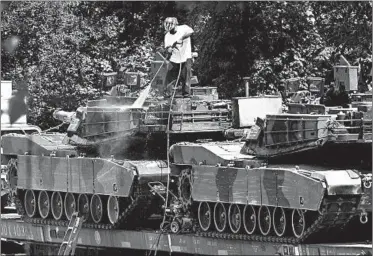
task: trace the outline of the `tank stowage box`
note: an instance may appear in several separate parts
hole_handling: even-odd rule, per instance
[[[202,100],[211,101],[220,99],[218,97],[217,87],[192,87],[191,90],[191,94],[194,100]]]
[[[266,97],[261,97],[239,98],[234,98],[232,101],[232,124],[233,128],[238,128],[249,127],[255,124],[255,119],[258,117],[264,118],[266,114],[280,114],[282,111],[282,98],[278,96],[270,96]]]
[[[325,114],[325,107],[324,105],[316,104],[303,104],[293,103],[289,103],[288,106],[288,113],[293,114],[309,114],[313,113],[320,114]]]
[[[307,77],[308,89],[308,90],[312,93],[318,94],[319,97],[323,97],[324,93],[325,81],[325,79],[320,77]]]
[[[348,91],[357,91],[358,87],[358,66],[334,66],[334,78],[336,87],[339,88],[339,86],[345,86],[345,90]]]

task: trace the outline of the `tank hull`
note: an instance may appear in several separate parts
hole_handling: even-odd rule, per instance
[[[259,235],[263,237],[289,237],[299,242],[325,232],[325,226],[340,228],[346,224],[355,216],[359,215],[362,209],[359,205],[362,199],[363,191],[362,178],[356,171],[348,170],[333,170],[329,169],[319,170],[309,168],[303,169],[295,166],[291,167],[278,165],[274,166],[259,167],[252,164],[256,162],[254,157],[250,158],[239,154],[232,143],[184,143],[172,145],[171,152],[175,165],[184,171],[173,173],[181,177],[179,182],[180,199],[188,210],[195,213],[201,229],[205,232],[217,231],[217,233],[228,232],[235,234],[243,230],[248,235]],[[196,161],[205,156],[206,161]],[[189,175],[186,180],[186,171]]]
[[[56,221],[67,224],[73,213],[77,211],[85,217],[86,224],[98,228],[117,228],[132,225],[130,219],[138,221],[148,217],[152,213],[157,213],[157,207],[152,208],[153,212],[148,211],[156,202],[160,207],[159,198],[150,193],[149,182],[166,182],[168,173],[168,169],[163,161],[123,161],[112,159],[81,157],[62,157],[50,156],[18,155],[16,159],[12,159],[12,173],[16,173],[16,179],[11,186],[15,188],[16,204],[17,212],[28,221],[35,223],[49,223]]]
[[[55,191],[78,193],[105,194],[109,195],[114,194],[120,196],[128,197],[132,188],[135,174],[131,171],[118,164],[106,159],[92,158],[79,158],[40,156],[19,155],[18,158],[18,189],[29,189]],[[116,190],[112,189],[115,184]]]

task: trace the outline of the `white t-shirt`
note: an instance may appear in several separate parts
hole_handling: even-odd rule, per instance
[[[170,62],[171,61],[175,63],[182,63],[187,61],[185,60],[192,58],[191,45],[191,40],[189,36],[188,38],[184,39],[182,44],[177,44],[176,47],[178,49],[174,49],[170,58]],[[179,25],[181,26],[176,26],[176,33],[172,35],[169,31],[165,36],[164,40],[165,46],[166,48],[173,45],[179,39],[186,34],[194,32],[192,28],[186,25]]]

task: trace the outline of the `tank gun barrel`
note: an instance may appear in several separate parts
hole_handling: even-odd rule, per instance
[[[60,109],[58,109],[53,112],[53,117],[58,120],[63,121],[61,122],[71,123],[72,119],[75,117],[76,113],[74,112],[70,112],[64,111]]]

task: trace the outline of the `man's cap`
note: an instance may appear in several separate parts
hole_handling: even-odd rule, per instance
[[[167,17],[164,22],[164,24],[169,23],[176,25],[178,25],[178,21],[176,17]]]
[[[166,31],[169,31],[173,29],[177,24],[178,26],[178,22],[177,18],[173,17],[167,17],[164,21],[164,26]]]

